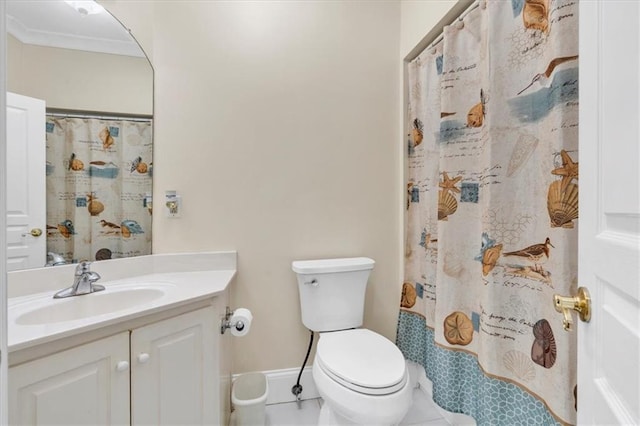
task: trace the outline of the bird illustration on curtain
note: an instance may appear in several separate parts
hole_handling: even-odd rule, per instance
[[[552,83],[551,76],[556,68],[562,64],[579,59],[577,54],[576,56],[561,57],[553,59],[549,64],[546,69],[543,73],[536,74],[533,78],[530,84],[520,91],[517,95],[521,94],[531,87],[537,82],[543,87],[547,87]]]
[[[549,238],[547,237],[544,243],[532,245],[521,250],[504,253],[503,256],[507,257],[510,256],[518,257],[524,260],[532,262],[534,271],[539,272],[543,272],[541,265],[549,259],[550,252],[549,247],[554,247],[551,243]]]

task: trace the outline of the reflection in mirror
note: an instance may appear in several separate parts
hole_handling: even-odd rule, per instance
[[[60,0],[12,1],[7,1],[8,29],[7,79],[8,97],[7,118],[8,146],[7,231],[8,270],[14,270],[88,260],[97,260],[151,254],[151,228],[153,71],[144,53],[130,34],[117,20],[95,2],[67,2]]]

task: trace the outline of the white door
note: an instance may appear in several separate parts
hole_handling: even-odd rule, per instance
[[[216,331],[213,308],[205,308],[133,330],[131,334],[131,352],[132,370],[131,375],[132,417],[132,425],[198,425],[217,424],[218,397],[215,382],[218,348],[214,351]]]
[[[579,322],[578,327],[578,425],[593,425],[640,424],[640,130],[640,2],[623,0],[580,1],[580,160],[579,285],[587,287],[592,297],[592,317],[589,323]]]
[[[0,424],[7,424],[8,418],[7,377],[7,353],[7,286],[6,261],[2,260],[6,258],[6,245],[0,243]],[[0,57],[4,59],[0,63],[0,111],[6,110],[6,47],[7,43],[6,26],[6,2],[0,1]],[[0,190],[0,230],[6,229],[6,193]],[[0,131],[0,165],[5,164],[6,160],[6,131]],[[2,167],[0,167],[0,188],[6,187],[6,174]],[[6,128],[6,115],[0,114],[0,129]]]
[[[46,262],[46,189],[45,174],[46,170],[45,101],[11,93],[7,93],[7,198],[7,271],[43,266]]]
[[[100,340],[13,367],[9,368],[9,425],[126,425],[130,423],[129,362],[129,332],[125,332]]]

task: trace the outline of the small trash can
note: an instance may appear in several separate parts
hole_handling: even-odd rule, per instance
[[[234,408],[235,426],[264,426],[266,416],[265,409],[268,392],[268,385],[265,374],[258,372],[242,374],[234,381],[232,388],[232,403]]]

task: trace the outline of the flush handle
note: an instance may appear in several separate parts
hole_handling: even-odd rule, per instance
[[[317,287],[319,283],[317,279],[313,278],[315,279],[313,279],[309,281],[304,282],[305,285],[310,285],[314,287]]]
[[[554,295],[554,306],[556,310],[564,315],[563,326],[566,331],[571,331],[572,329],[573,322],[571,314],[571,310],[577,311],[581,321],[585,322],[589,322],[591,317],[591,299],[588,290],[584,287],[579,287],[577,295],[572,297],[561,296],[557,294]]]

